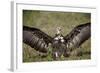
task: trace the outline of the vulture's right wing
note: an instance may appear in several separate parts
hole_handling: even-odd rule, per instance
[[[47,48],[50,42],[51,44],[52,41],[52,37],[49,36],[45,33],[39,29],[31,27],[25,26],[23,26],[23,42],[29,45],[36,50],[41,52],[45,53],[49,50]]]

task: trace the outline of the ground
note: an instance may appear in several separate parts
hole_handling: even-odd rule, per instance
[[[59,27],[63,28],[62,29],[62,33],[64,36],[68,34],[72,29],[78,25],[83,24],[89,22],[91,22],[91,15],[90,13],[86,13],[70,12],[58,12],[42,11],[37,11],[27,10],[23,10],[23,25],[25,25],[31,27],[35,27],[40,29],[47,34],[53,37],[54,36],[56,32],[56,28]],[[41,57],[38,51],[37,51],[33,48],[31,48],[28,44],[27,46],[24,42],[23,45],[23,62],[34,62],[47,61],[51,61],[53,60],[50,53],[48,53],[47,57]],[[91,39],[88,40],[81,45],[81,48],[82,55],[77,56],[77,55],[74,54],[79,50],[81,49],[78,49],[73,50],[72,55],[68,57],[63,57],[63,56],[58,60],[76,60],[91,59]]]

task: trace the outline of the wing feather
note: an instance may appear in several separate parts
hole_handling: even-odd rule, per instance
[[[87,24],[82,24],[75,27],[69,34],[64,37],[65,40],[67,45],[67,48],[75,48],[76,47],[77,48],[78,47],[84,42],[90,38],[91,34],[91,23],[85,23]]]
[[[33,48],[37,50],[38,51],[46,53],[47,51],[48,44],[52,42],[52,37],[51,37],[39,29],[33,27],[23,26],[23,42],[29,45]]]

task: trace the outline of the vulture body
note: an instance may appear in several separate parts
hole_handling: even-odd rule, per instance
[[[48,35],[39,29],[33,27],[23,26],[23,42],[29,45],[36,50],[43,53],[47,53],[48,51],[48,47],[50,43],[52,48],[53,48],[52,51],[52,56],[54,59],[60,57],[62,56],[60,55],[67,56],[68,56],[70,51],[70,49],[74,48],[78,48],[83,43],[90,38],[91,34],[91,23],[85,23],[87,24],[82,24],[75,27],[70,33],[65,36],[61,35],[63,34],[58,33],[54,36],[56,37],[52,37]]]

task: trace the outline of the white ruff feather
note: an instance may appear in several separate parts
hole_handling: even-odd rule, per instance
[[[56,52],[55,51],[55,56],[58,57],[58,53]]]

